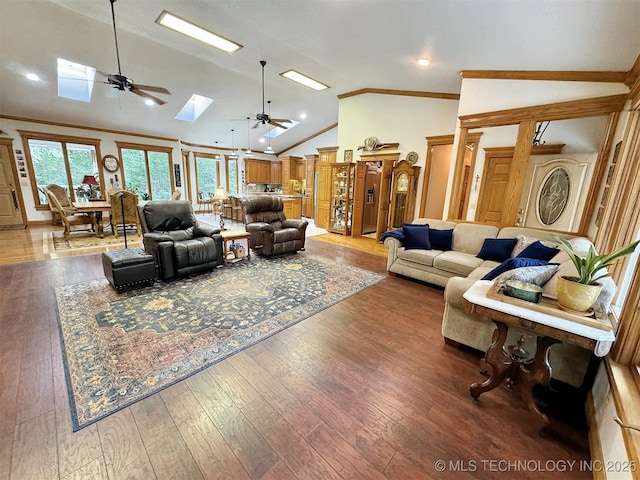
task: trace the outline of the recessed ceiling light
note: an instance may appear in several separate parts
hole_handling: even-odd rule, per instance
[[[304,118],[305,120],[307,116],[306,113],[301,113],[299,116],[299,118],[304,120]]]
[[[145,104],[151,106],[152,106],[156,104],[153,100],[149,99],[147,99],[146,101],[145,99]]]
[[[279,74],[280,75],[291,80],[318,91],[323,90],[330,87],[292,69],[285,72]]]
[[[156,23],[212,46],[228,53],[232,53],[242,48],[242,45],[236,43],[211,32],[188,21],[178,17],[164,10],[156,20]]]
[[[40,77],[37,75],[33,73],[28,73],[27,75],[26,73],[26,78],[32,81],[40,81]]]
[[[427,66],[431,63],[430,62],[428,59],[420,58],[422,59],[418,59],[417,63],[421,66]]]

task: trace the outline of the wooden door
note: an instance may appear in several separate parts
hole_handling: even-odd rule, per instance
[[[331,176],[331,163],[335,163],[337,154],[338,147],[324,147],[317,148],[319,156],[318,163],[318,188],[316,194],[317,195],[315,223],[317,227],[326,229],[329,227],[331,188],[332,183]]]
[[[11,139],[0,139],[0,227],[5,228],[25,228],[25,218],[23,214],[24,209],[21,200],[18,172],[16,166],[13,155]]]
[[[477,222],[497,225],[501,225],[501,222],[507,189],[510,177],[509,173],[512,161],[512,157],[486,157],[486,164],[483,176],[478,211],[476,218]]]
[[[365,178],[367,167],[366,162],[361,161],[356,163],[355,168],[355,176],[353,205],[352,222],[352,236],[361,236],[363,233],[363,211],[364,213]]]
[[[382,172],[379,197],[376,233],[376,241],[380,241],[380,237],[387,229],[387,224],[390,207],[390,199],[391,183],[394,160],[384,159],[382,163]]]
[[[315,193],[314,190],[316,163],[318,155],[305,155],[305,162],[306,166],[305,179],[306,179],[304,195],[305,205],[303,215],[308,218],[314,218],[314,197]]]

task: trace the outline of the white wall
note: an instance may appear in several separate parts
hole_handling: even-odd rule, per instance
[[[628,93],[627,87],[622,84],[614,83],[543,81],[521,80],[463,79],[458,114],[460,116],[524,107]],[[565,143],[564,153],[590,153],[597,152],[606,127],[606,116],[579,119],[556,121],[550,123],[542,139],[546,144]],[[476,166],[471,178],[482,177],[484,166],[484,148],[514,146],[517,134],[517,126],[504,126],[476,130],[482,132],[476,159]],[[480,188],[471,190],[467,220],[474,220]],[[451,162],[453,173],[459,137],[457,128]],[[449,177],[446,205],[448,207],[453,178]]]
[[[338,127],[335,127],[330,130],[319,135],[302,144],[281,153],[281,156],[296,156],[304,158],[304,155],[316,154],[318,153],[317,148],[329,147],[338,145]]]
[[[341,99],[339,104],[338,155],[339,162],[343,158],[344,150],[353,149],[353,160],[357,161],[362,150],[357,149],[363,145],[365,138],[376,136],[381,143],[399,143],[400,158],[404,159],[409,152],[414,151],[418,153],[418,161],[416,165],[421,167],[416,204],[416,212],[419,207],[423,181],[426,155],[426,137],[453,134],[456,127],[456,115],[458,108],[458,100],[452,100],[422,97],[367,93]]]

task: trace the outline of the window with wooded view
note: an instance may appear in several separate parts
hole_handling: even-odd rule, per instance
[[[126,144],[117,142],[122,160],[123,178],[123,187],[132,192],[137,194],[140,200],[166,200],[170,199],[173,189],[171,162],[170,154],[171,150],[167,148]]]

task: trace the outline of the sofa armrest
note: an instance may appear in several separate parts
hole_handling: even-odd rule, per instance
[[[249,232],[258,232],[263,231],[270,232],[272,233],[274,231],[273,227],[269,224],[265,222],[253,222],[255,223],[250,223],[246,225],[246,230]]]
[[[299,230],[306,229],[307,225],[308,225],[308,221],[304,219],[285,219],[282,223],[283,228],[295,228]]]
[[[388,251],[387,266],[387,270],[390,270],[390,268],[398,257],[398,248],[402,247],[402,243],[398,239],[390,237],[384,239],[384,244]]]
[[[149,241],[150,242],[154,242],[158,243],[163,242],[169,242],[173,243],[174,239],[169,235],[160,233],[146,233],[145,232],[144,237],[145,242]]]
[[[221,229],[210,226],[203,225],[201,226],[196,226],[194,229],[194,238],[197,237],[211,237],[215,234],[219,234]]]
[[[474,278],[458,277],[452,277],[447,282],[444,292],[444,296],[445,302],[459,308],[465,308],[467,303],[463,296],[463,294],[478,280]]]

